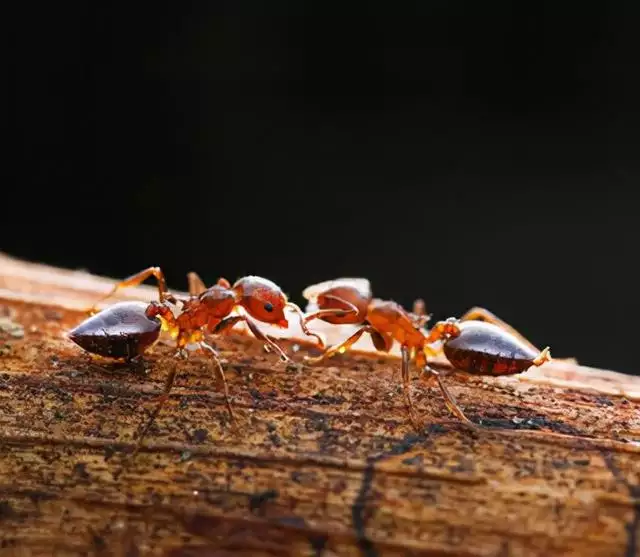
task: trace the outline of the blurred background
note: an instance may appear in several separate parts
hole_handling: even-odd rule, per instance
[[[368,276],[377,295],[409,305],[422,296],[436,319],[460,314],[473,305],[485,306],[518,328],[537,345],[551,345],[555,357],[575,356],[584,364],[637,374],[639,284],[636,186],[639,178],[640,82],[635,44],[637,21],[623,3],[581,3],[579,12],[551,2],[423,3],[402,14],[372,5],[354,17],[341,6],[307,0],[269,6],[244,2],[114,7],[98,3],[21,5],[23,13],[12,21],[14,39],[9,167],[12,171],[5,195],[0,248],[11,255],[120,278],[153,264],[162,266],[173,289],[186,289],[186,272],[196,269],[207,283],[254,273],[273,279],[297,302],[305,285],[340,276]]]

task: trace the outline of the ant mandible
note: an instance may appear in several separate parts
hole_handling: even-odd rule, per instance
[[[149,267],[116,284],[113,289],[86,311],[91,316],[68,333],[68,337],[86,351],[100,356],[131,361],[137,359],[158,340],[161,330],[168,331],[176,341],[176,354],[183,357],[187,346],[194,344],[212,357],[218,375],[223,383],[226,406],[231,418],[235,422],[226,381],[217,351],[205,341],[205,334],[224,334],[239,322],[245,322],[254,336],[265,343],[265,347],[275,350],[285,362],[290,360],[278,343],[261,331],[253,319],[283,328],[289,327],[284,311],[287,307],[298,315],[303,332],[317,339],[319,346],[324,349],[322,338],[307,328],[302,310],[296,305],[290,302],[280,288],[270,280],[256,276],[247,276],[239,279],[232,285],[225,278],[220,278],[215,285],[208,288],[195,272],[188,273],[189,298],[179,298],[168,291],[164,274],[159,267]],[[153,276],[158,282],[159,300],[146,304],[142,302],[120,302],[96,314],[96,306],[123,288],[138,285]],[[163,392],[154,411],[139,437],[138,448],[169,396],[177,375],[177,368],[175,365],[167,378]],[[243,309],[246,313],[230,315],[234,310]],[[179,302],[181,306],[177,316],[173,310]]]
[[[343,353],[359,340],[363,334],[368,333],[376,349],[388,353],[396,340],[401,348],[403,392],[412,423],[417,430],[421,429],[416,417],[410,391],[409,365],[411,361],[428,376],[428,381],[436,379],[448,409],[466,424],[474,427],[443,382],[440,374],[428,365],[428,359],[443,353],[455,369],[473,375],[487,375],[498,376],[522,373],[532,366],[539,366],[551,359],[549,348],[540,351],[516,330],[484,308],[474,307],[458,319],[453,318],[435,323],[429,331],[424,328],[431,316],[426,314],[424,302],[417,299],[411,314],[395,302],[373,298],[369,281],[363,278],[345,278],[323,282],[306,288],[302,296],[320,311],[307,315],[305,322],[320,319],[333,324],[362,325],[359,329],[343,342],[330,348],[317,358],[306,358],[311,363],[317,363],[338,353]],[[438,348],[429,346],[439,341],[443,344]],[[347,311],[354,306],[356,311]]]

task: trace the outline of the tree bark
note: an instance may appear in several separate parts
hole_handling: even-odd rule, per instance
[[[219,386],[204,355],[194,355],[184,362],[173,358],[171,339],[162,339],[145,360],[146,372],[90,358],[63,335],[84,318],[82,311],[113,285],[112,280],[0,257],[0,543],[3,555],[155,555],[470,556],[640,556],[640,378],[555,361],[517,377],[494,379],[447,377],[447,383],[469,416],[484,429],[472,432],[449,414],[437,390],[413,380],[413,398],[425,426],[419,434],[411,427],[403,400],[397,356],[363,351],[341,355],[320,366],[303,366],[303,354],[316,353],[295,327],[281,343],[299,365],[286,365],[246,333],[214,339],[223,358],[239,429],[231,427]],[[176,386],[133,462],[126,459],[173,365],[180,369]],[[155,299],[152,286],[125,290],[113,299]],[[349,333],[343,328],[315,324],[332,343]]]

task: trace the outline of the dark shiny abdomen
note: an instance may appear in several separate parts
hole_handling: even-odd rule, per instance
[[[470,374],[496,376],[517,374],[525,371],[533,365],[533,360],[539,355],[517,338],[501,328],[486,322],[478,321],[468,321],[461,323],[461,335],[445,343],[444,351],[447,358],[455,368]]]
[[[68,333],[68,337],[83,349],[91,353],[105,357],[121,359],[130,359],[141,354],[158,339],[161,329],[161,321],[156,318],[150,319],[144,314],[148,304],[141,302],[120,302],[85,320]]]

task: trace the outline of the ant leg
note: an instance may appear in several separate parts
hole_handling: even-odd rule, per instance
[[[415,410],[411,396],[410,385],[410,355],[407,346],[402,345],[401,349],[402,359],[402,374],[403,392],[406,404],[412,424],[418,432],[421,430],[421,426],[418,421],[415,414]]]
[[[319,348],[325,349],[325,344],[324,339],[320,335],[309,330],[306,324],[307,320],[303,312],[300,307],[295,304],[291,302],[287,302],[286,306],[296,313],[299,318],[299,323],[302,330],[305,335],[313,337],[317,339]]]
[[[161,395],[155,408],[146,424],[139,434],[138,441],[134,450],[130,458],[132,461],[142,447],[142,443],[152,425],[168,399],[178,373],[178,369],[177,360],[173,362],[173,366],[166,380],[162,395]]]
[[[349,307],[346,308],[335,308],[318,310],[304,317],[304,324],[305,324],[315,319],[321,319],[328,316],[343,317],[347,316],[351,314],[357,315],[358,311],[357,307],[351,303],[339,297],[330,295],[325,295],[325,299],[332,299]]]
[[[224,391],[225,403],[231,419],[234,425],[237,425],[230,398],[228,387],[222,366],[216,350],[212,347],[203,341],[202,340],[199,344],[202,349],[208,351],[212,357],[216,371],[222,382]]]
[[[454,318],[450,318],[446,320],[436,322],[424,337],[424,343],[421,350],[423,355],[427,357],[427,358],[436,357],[443,353],[443,342],[450,338],[460,335],[459,320]],[[434,348],[427,345],[440,341],[441,341],[441,344]],[[426,364],[426,360],[424,360],[424,364]],[[421,354],[420,358],[424,357]]]
[[[116,284],[111,291],[95,302],[87,311],[92,316],[96,311],[96,307],[97,305],[110,297],[122,288],[140,285],[151,276],[155,277],[158,282],[159,302],[163,302],[167,299],[173,300],[173,298],[168,292],[165,278],[162,270],[158,267],[150,267],[133,275]]]
[[[219,323],[212,332],[215,334],[221,334],[227,329],[229,329],[239,322],[244,321],[247,325],[254,336],[263,342],[269,347],[275,350],[280,356],[283,361],[290,362],[290,358],[285,353],[281,347],[271,338],[260,330],[257,326],[248,316],[242,315],[235,315],[224,319]]]
[[[196,272],[189,272],[187,276],[188,282],[188,289],[189,295],[193,296],[197,296],[204,292],[207,288],[205,284]]]
[[[340,344],[332,347],[319,356],[314,358],[305,356],[305,360],[313,364],[318,363],[327,358],[331,357],[337,353],[343,353],[359,340],[362,335],[366,333],[373,335],[379,334],[376,328],[369,325],[365,325],[359,329],[348,338]]]
[[[423,373],[428,373],[429,375],[428,380],[434,377],[436,378],[439,387],[444,398],[445,404],[450,412],[460,419],[462,422],[471,427],[476,429],[479,427],[467,417],[457,402],[442,380],[441,376],[438,372],[427,365],[425,365],[423,369]]]
[[[357,316],[358,310],[352,303],[334,296],[327,295],[326,298],[334,299],[349,307],[342,309],[323,309],[307,315],[303,313],[299,306],[291,302],[287,302],[286,306],[293,310],[299,317],[301,328],[306,335],[314,337],[318,340],[318,344],[320,348],[325,348],[325,343],[321,336],[309,330],[307,326],[307,323],[315,319],[331,316],[342,317],[352,314]]]

